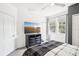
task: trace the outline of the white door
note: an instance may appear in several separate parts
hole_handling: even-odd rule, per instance
[[[3,30],[3,18],[4,18],[0,12],[0,55],[3,55],[4,53],[4,40],[3,35],[4,37]]]
[[[78,46],[79,48],[79,14],[76,14],[72,16],[72,45]]]
[[[5,46],[5,55],[9,54],[11,52],[15,49],[15,37],[14,39],[15,33],[15,25],[14,20],[16,20],[12,18],[14,17],[8,15],[4,15],[4,28],[5,40],[4,38]]]

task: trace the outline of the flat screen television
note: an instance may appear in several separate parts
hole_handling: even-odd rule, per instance
[[[40,32],[40,28],[37,23],[28,22],[24,22],[24,31],[25,35],[27,33],[39,33]]]

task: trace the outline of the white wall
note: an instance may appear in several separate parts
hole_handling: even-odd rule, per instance
[[[0,55],[7,55],[11,52],[16,49],[15,47],[16,33],[16,25],[17,13],[17,9],[11,5],[9,4],[4,3],[6,4],[2,3],[0,3],[0,23],[1,25],[0,26],[2,26],[2,28],[0,27],[2,30],[2,32],[0,32]],[[2,38],[1,39],[1,37],[2,37]]]
[[[20,48],[25,46],[25,39],[24,30],[23,23],[24,21],[22,17],[23,17],[22,14],[22,10],[21,12],[18,8],[18,13],[17,20],[16,24],[17,22],[17,35],[16,44],[16,48]]]
[[[45,43],[47,41],[46,32],[46,22],[42,22],[41,24],[40,22],[41,32],[41,36],[42,34],[41,38]],[[43,20],[44,20],[44,19],[43,18]],[[45,18],[45,20],[46,20],[46,19]]]

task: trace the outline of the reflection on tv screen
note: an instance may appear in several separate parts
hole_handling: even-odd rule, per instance
[[[36,27],[26,26],[28,27],[24,27],[24,33],[39,33],[40,31],[40,27]]]

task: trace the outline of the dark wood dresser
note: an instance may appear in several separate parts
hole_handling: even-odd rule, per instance
[[[37,44],[41,44],[41,34],[37,33],[27,33],[29,34],[25,34],[25,39],[26,43],[25,44],[27,48],[33,46]]]

